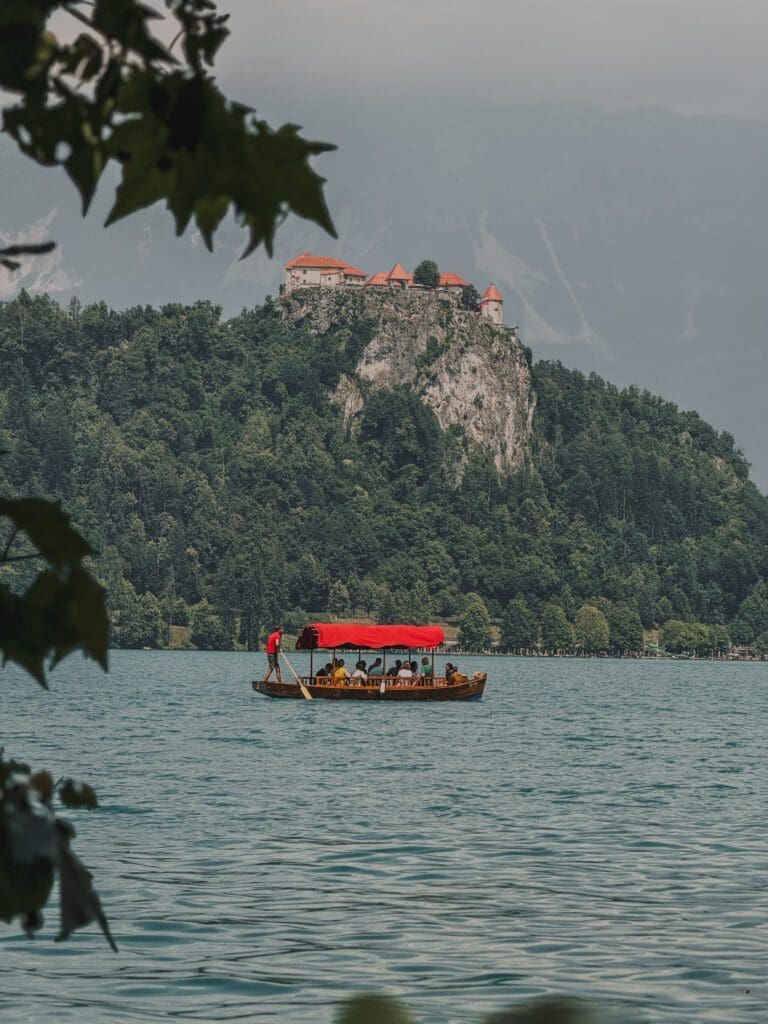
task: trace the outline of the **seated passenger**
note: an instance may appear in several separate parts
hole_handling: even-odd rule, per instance
[[[390,669],[386,673],[387,677],[396,677],[399,673],[402,666],[402,661],[398,659]]]
[[[364,661],[357,661],[355,669],[350,678],[356,685],[360,685],[368,680],[368,675],[366,672],[366,665]]]
[[[382,675],[383,662],[381,657],[377,657],[368,669],[368,676],[378,676]]]
[[[333,674],[334,683],[341,685],[344,685],[349,677],[349,673],[345,666],[344,659],[338,659],[337,666]]]
[[[315,682],[320,684],[327,682],[328,678],[332,676],[333,671],[333,667],[331,663],[327,663],[326,665],[318,669],[318,671],[315,676]]]
[[[456,667],[451,664],[453,663],[446,663],[444,675],[445,675],[446,682],[450,683],[453,675],[456,671]]]
[[[431,662],[429,658],[425,656],[422,658],[421,665],[421,675],[422,681],[426,684],[432,683],[433,673]]]
[[[413,672],[410,666],[410,663],[404,662],[400,668],[397,673],[397,679],[410,680],[413,678]]]

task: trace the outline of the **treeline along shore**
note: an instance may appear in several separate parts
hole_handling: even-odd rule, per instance
[[[676,653],[657,647],[646,647],[641,650],[614,651],[610,650],[587,651],[583,650],[545,650],[538,647],[519,647],[514,650],[502,650],[498,647],[475,650],[462,647],[451,647],[439,653],[447,657],[481,656],[486,657],[571,657],[575,658],[596,657],[608,660],[617,659],[636,660],[666,658],[672,660],[690,660],[710,662],[768,662],[768,651],[762,651],[752,647],[732,647],[726,651],[717,651],[707,654],[699,654],[694,651],[681,651]]]
[[[58,498],[94,547],[93,569],[108,590],[114,646],[255,650],[275,622],[294,633],[320,609],[338,618],[363,617],[384,623],[456,620],[460,647],[623,653],[640,652],[650,635],[669,653],[719,657],[745,647],[759,657],[768,647],[768,501],[749,480],[749,468],[731,437],[659,397],[546,362],[535,363],[513,333],[489,325],[474,327],[437,299],[422,299],[418,335],[412,313],[387,296],[386,320],[370,298],[365,306],[296,293],[226,320],[208,303],[115,311],[104,304],[59,306],[47,297],[22,296],[0,306],[0,494]],[[503,418],[503,395],[523,380],[527,392],[508,396],[531,415],[517,417],[514,465],[499,461],[504,442],[482,397],[493,392]],[[24,561],[2,567],[3,579],[22,589],[33,571]],[[471,401],[461,382],[476,372]],[[507,357],[517,377],[504,376]]]

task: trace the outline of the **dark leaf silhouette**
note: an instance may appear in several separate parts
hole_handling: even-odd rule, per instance
[[[161,200],[165,202],[180,234],[194,221],[209,249],[223,217],[230,211],[249,235],[245,255],[261,244],[271,253],[275,230],[290,212],[315,222],[331,234],[335,233],[323,194],[324,180],[311,169],[309,159],[335,148],[329,144],[304,140],[292,124],[273,129],[254,115],[253,109],[224,97],[207,70],[228,33],[226,19],[209,0],[168,0],[166,5],[179,24],[180,58],[151,33],[151,23],[162,15],[153,7],[135,0],[97,0],[91,8],[41,0],[34,4],[6,4],[0,18],[0,86],[19,96],[19,102],[3,111],[3,127],[28,157],[45,166],[62,166],[79,192],[86,213],[109,161],[121,167],[121,180],[107,224]],[[47,29],[48,18],[57,11],[64,11],[89,28],[70,43],[63,43]],[[19,267],[13,256],[0,254],[0,260],[9,270]]]
[[[69,845],[70,837],[66,830],[58,828],[58,863],[60,890],[60,915],[61,927],[56,941],[65,940],[74,930],[84,927],[94,921],[98,923],[112,950],[118,952],[117,946],[112,936],[98,896],[91,885],[92,875],[72,851]]]
[[[59,790],[59,795],[62,802],[66,807],[93,809],[98,807],[98,800],[95,792],[92,787],[87,784],[68,778],[61,783]]]
[[[55,248],[55,242],[48,242],[44,243],[26,243],[9,246],[0,249],[0,265],[11,271],[18,269],[21,264],[17,257],[29,255],[31,256],[47,254]]]

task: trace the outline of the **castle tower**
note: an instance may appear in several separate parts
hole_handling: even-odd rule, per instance
[[[491,284],[486,290],[483,295],[480,304],[480,312],[481,316],[486,317],[496,324],[502,324],[503,320],[503,299],[495,284]]]
[[[413,275],[408,273],[400,263],[397,263],[386,276],[387,286],[394,288],[406,289],[411,286],[413,282]]]

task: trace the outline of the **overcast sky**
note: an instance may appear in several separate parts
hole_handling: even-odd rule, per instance
[[[504,101],[561,100],[591,103],[607,109],[655,105],[686,113],[720,113],[763,118],[768,116],[768,0],[453,0],[220,0],[219,7],[231,12],[232,37],[226,43],[218,64],[221,81],[269,115],[269,107],[305,96],[445,94],[452,93],[491,97]]]

